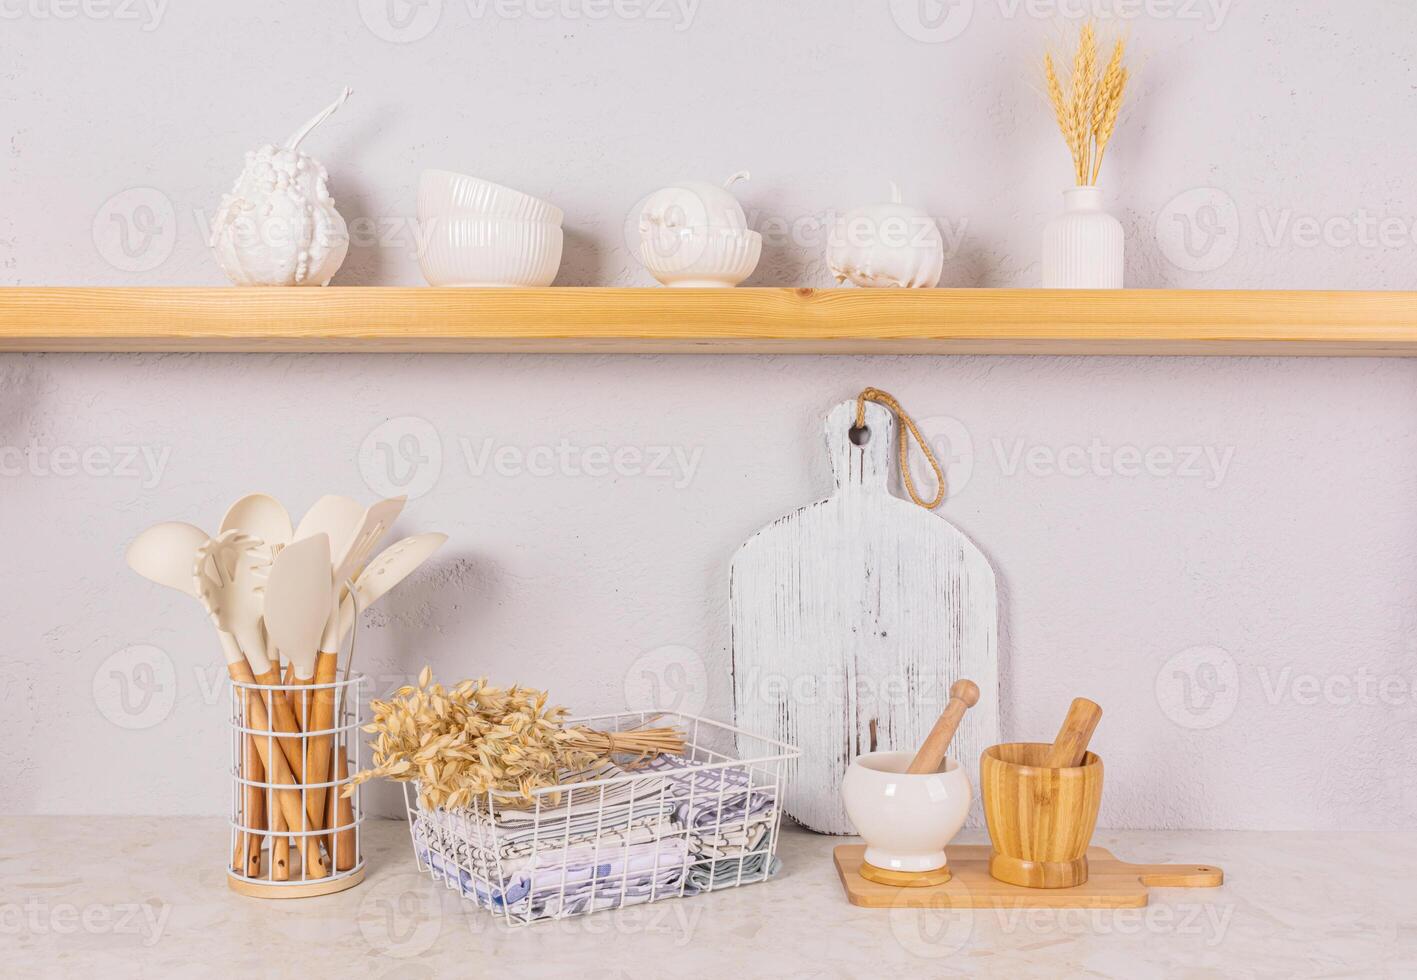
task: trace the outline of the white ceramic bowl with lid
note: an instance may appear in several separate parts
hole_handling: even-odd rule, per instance
[[[762,235],[755,231],[717,227],[659,230],[646,238],[640,245],[639,258],[651,273],[662,285],[683,288],[721,288],[737,286],[753,273],[761,257]]]
[[[472,217],[505,218],[549,223],[559,227],[563,223],[564,215],[561,209],[548,202],[525,193],[483,179],[443,170],[425,170],[420,177],[417,205],[418,219],[422,222],[451,217]]]
[[[435,218],[424,228],[425,244],[419,256],[420,267],[428,283],[433,286],[491,287],[542,287],[552,285],[560,266],[564,241],[563,230],[554,224],[503,218]]]

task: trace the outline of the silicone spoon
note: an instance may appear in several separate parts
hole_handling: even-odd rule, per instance
[[[290,517],[284,506],[274,497],[264,493],[251,493],[234,502],[223,517],[219,531],[238,530],[259,539],[275,554],[293,539],[293,531]]]
[[[128,547],[125,557],[130,567],[148,580],[199,599],[192,570],[197,553],[209,540],[207,533],[193,525],[181,522],[164,522],[143,530]],[[251,877],[259,876],[261,845],[260,835],[248,834],[243,842],[238,840],[232,862],[234,868],[242,867],[242,851],[245,855],[246,874]],[[244,790],[244,813],[248,826],[257,827],[264,821],[265,806],[264,792],[259,786],[246,786]],[[260,763],[253,736],[247,736],[244,746],[243,771],[249,781],[263,782],[264,767]],[[226,662],[244,661],[234,638],[230,633],[217,630]],[[245,716],[246,728],[253,728],[249,707]]]
[[[192,567],[198,549],[207,543],[208,535],[197,526],[182,522],[163,522],[148,528],[139,534],[128,547],[125,556],[128,565],[145,578],[188,595],[196,595],[192,574]]]

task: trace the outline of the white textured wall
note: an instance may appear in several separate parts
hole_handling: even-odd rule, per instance
[[[939,358],[8,355],[0,358],[0,713],[6,750],[0,804],[5,812],[221,813],[226,800],[216,645],[196,605],[141,581],[120,560],[130,536],[160,518],[215,525],[229,500],[249,488],[277,492],[298,513],[324,491],[370,497],[387,482],[383,444],[416,448],[419,497],[400,530],[446,529],[453,537],[437,566],[386,600],[359,658],[385,680],[430,662],[446,678],[480,674],[545,686],[578,709],[614,709],[660,690],[718,717],[729,715],[727,571],[730,554],[759,525],[826,492],[830,476],[818,436],[823,412],[867,383],[895,392],[949,449],[956,492],[941,512],[981,543],[1001,581],[1004,725],[1010,737],[1048,737],[1073,694],[1088,693],[1108,710],[1095,744],[1109,764],[1104,823],[1139,827],[1396,828],[1417,823],[1416,777],[1417,364],[1394,360]],[[356,96],[306,147],[326,162],[344,215],[369,221],[337,284],[418,283],[408,227],[420,167],[461,168],[549,196],[568,211],[564,285],[649,283],[623,245],[623,219],[639,196],[673,179],[755,171],[741,196],[771,241],[753,285],[827,285],[812,222],[880,195],[891,177],[958,237],[945,284],[996,287],[1037,282],[1039,236],[1070,170],[1036,88],[1036,60],[1057,26],[1040,0],[960,0],[934,36],[910,4],[704,1],[686,8],[532,3],[527,17],[507,19],[492,0],[394,4],[409,43],[388,43],[384,4],[181,3],[132,9],[26,0],[0,5],[5,144],[0,213],[0,278],[7,284],[218,284],[200,229],[251,145],[284,136],[349,82]],[[1137,85],[1104,181],[1127,227],[1130,286],[1406,289],[1417,265],[1410,3],[1128,3]],[[661,472],[628,456],[599,476],[595,454],[540,464],[562,445],[668,450],[689,463]],[[157,462],[120,467],[129,446]]]

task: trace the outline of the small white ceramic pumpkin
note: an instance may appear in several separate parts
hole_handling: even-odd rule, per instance
[[[719,187],[705,181],[684,181],[653,193],[645,201],[640,213],[639,226],[642,240],[647,240],[662,232],[676,233],[685,229],[722,228],[744,231],[747,227],[747,219],[742,207],[729,189],[737,182],[751,178],[747,171],[734,174]]]
[[[943,270],[944,246],[938,225],[923,209],[902,205],[898,188],[893,182],[891,203],[871,205],[854,210],[839,218],[832,230],[828,245],[827,261],[830,271],[838,283],[850,282],[858,287],[887,287],[932,288],[938,285]]]
[[[298,150],[300,142],[344,103],[351,91],[346,87],[337,101],[307,123],[280,148],[269,144],[246,154],[245,165],[231,192],[223,196],[213,227],[210,244],[222,268],[234,284],[256,286],[326,286],[345,260],[350,242],[347,227],[328,191],[326,169],[316,160]]]

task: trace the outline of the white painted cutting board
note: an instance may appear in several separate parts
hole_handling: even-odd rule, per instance
[[[858,446],[850,438],[857,406],[854,400],[838,405],[827,418],[826,437],[837,485],[835,495],[782,518],[759,531],[735,554],[731,570],[731,607],[736,724],[745,731],[791,742],[803,751],[788,775],[785,810],[806,827],[825,833],[855,833],[840,802],[839,784],[851,759],[872,749],[914,750],[924,740],[947,701],[950,684],[964,676],[978,683],[981,701],[967,713],[948,754],[966,766],[977,789],[979,754],[998,740],[997,609],[994,571],[976,545],[941,517],[891,493],[888,478],[897,465],[896,417],[875,402],[865,406],[869,440]]]

